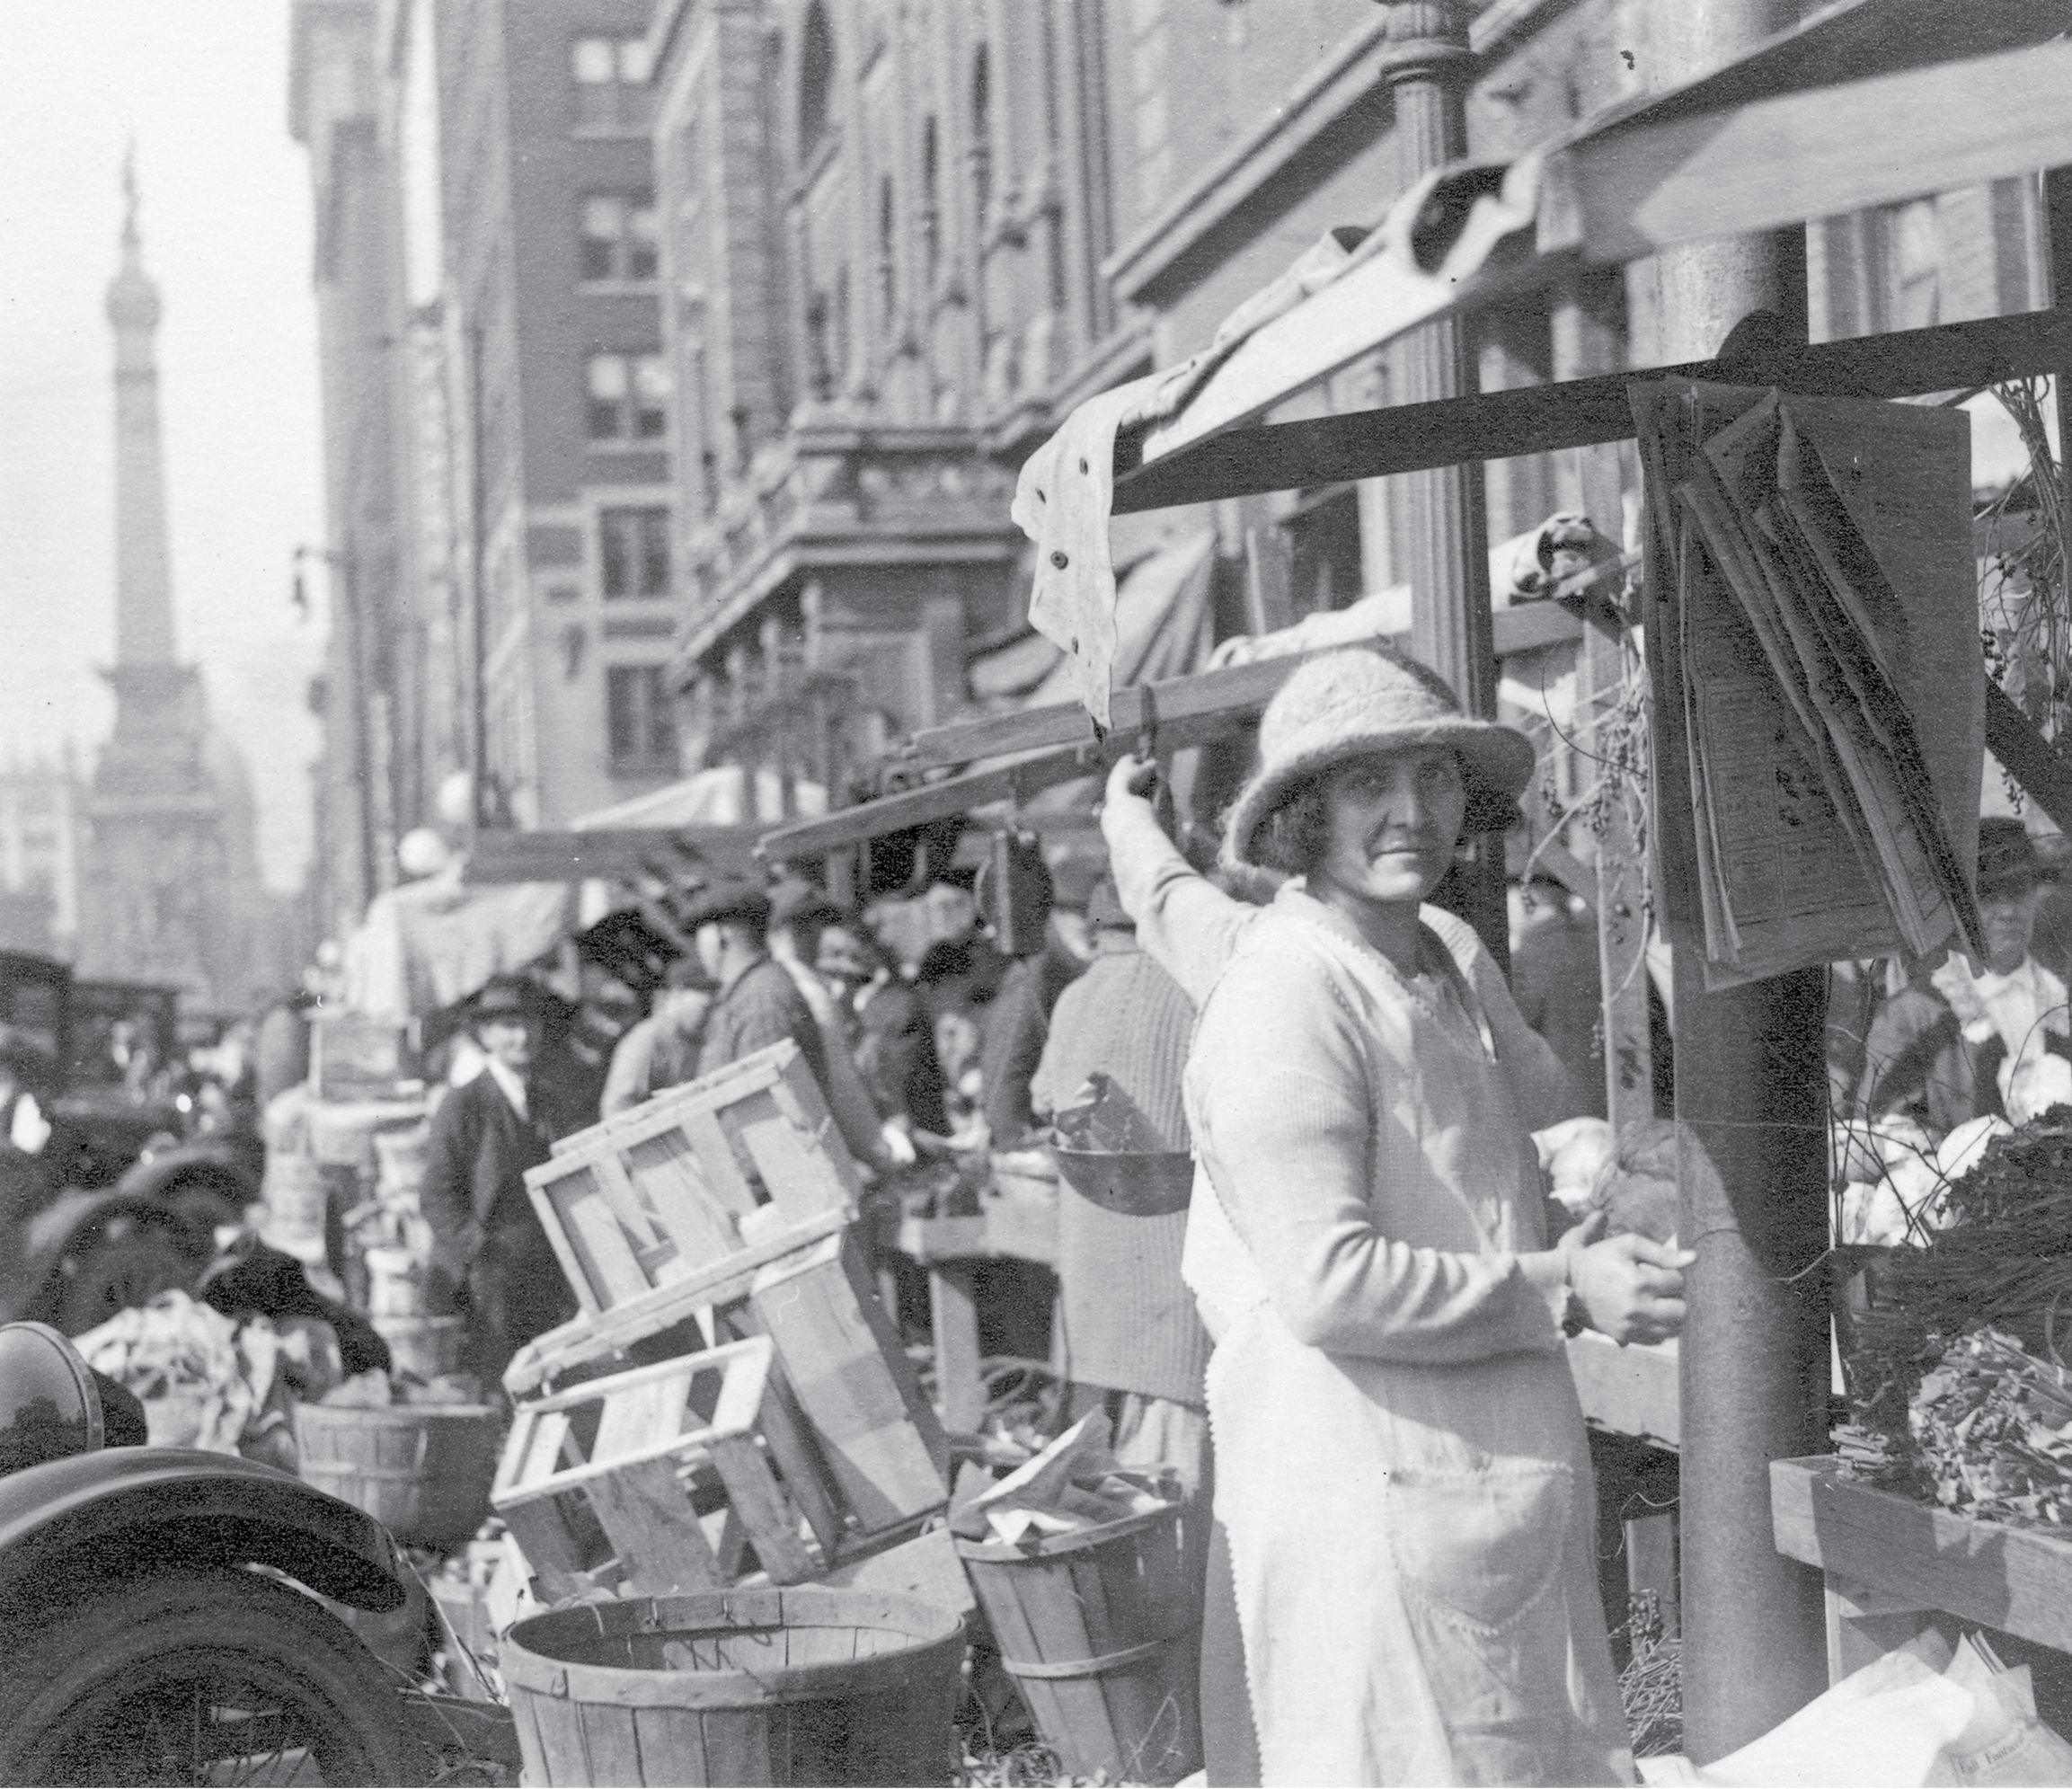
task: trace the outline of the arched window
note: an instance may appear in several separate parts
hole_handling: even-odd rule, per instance
[[[834,40],[822,0],[812,0],[805,13],[801,37],[799,107],[800,154],[802,161],[818,146],[828,129],[835,59]]]
[[[991,207],[993,159],[989,55],[987,46],[980,44],[975,52],[970,82],[971,163],[976,227],[983,234]]]
[[[922,192],[919,221],[925,277],[932,291],[939,269],[941,247],[939,137],[936,119],[932,115],[925,120],[922,139]]]

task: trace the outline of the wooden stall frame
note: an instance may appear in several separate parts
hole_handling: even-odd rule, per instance
[[[1684,244],[1750,235],[2005,176],[2072,167],[2072,113],[2062,103],[2072,65],[2072,11],[2062,0],[2026,0],[1993,9],[1946,9],[1920,0],[1843,0],[1689,84],[1585,121],[1548,148],[1536,169],[1557,200],[1540,215],[1536,268],[1505,263],[1452,287],[1418,269],[1408,281],[1377,256],[1245,341],[1176,418],[1120,449],[1113,511],[1122,514],[1630,439],[1629,380],[1669,376],[1881,399],[1966,395],[2001,383],[2072,368],[2072,190],[2059,174],[2049,179],[2057,305],[2050,309],[1669,366],[1629,368],[1537,386],[1271,424],[1256,421],[1274,404],[1418,325],[1533,286],[1555,286],[1581,265],[1614,265]],[[867,835],[878,813],[902,826],[1024,791],[1031,767],[985,770],[764,838],[766,855],[804,856]],[[2072,768],[1988,679],[1988,745],[2054,819],[2072,826]],[[1731,1715],[1709,1743],[1757,1711],[1729,1680],[1734,1652],[1762,1648],[1770,1611],[1758,1596],[1709,1616],[1722,1649],[1687,1655],[1687,1690]],[[1081,746],[1052,780],[1091,769],[1109,750]]]

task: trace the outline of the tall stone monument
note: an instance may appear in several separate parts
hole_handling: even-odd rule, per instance
[[[176,657],[155,336],[164,310],[158,288],[143,267],[134,166],[127,169],[121,267],[108,288],[106,309],[115,336],[116,451],[116,660],[105,675],[117,701],[113,735],[101,751],[88,801],[89,837],[75,968],[81,976],[177,983],[193,1005],[226,1011],[249,1005],[268,967],[266,903],[256,858],[254,810],[248,774],[235,749],[210,728],[201,670]]]

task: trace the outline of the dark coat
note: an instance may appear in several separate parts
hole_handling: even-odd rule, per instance
[[[452,1286],[456,1305],[470,1319],[470,1366],[492,1381],[517,1349],[573,1314],[574,1301],[524,1186],[524,1173],[549,1157],[549,1133],[539,1117],[520,1118],[490,1071],[447,1094],[432,1120],[419,1203],[435,1238],[434,1264]]]
[[[759,1049],[787,1039],[795,1043],[824,1095],[828,1085],[824,1041],[817,1022],[788,970],[766,956],[743,971],[720,996],[707,1018],[699,1066],[699,1075],[709,1075]]]
[[[1060,994],[1081,971],[1082,965],[1052,939],[1035,955],[1016,961],[985,1016],[981,1070],[985,1111],[995,1150],[1011,1150],[1019,1147],[1035,1123],[1031,1089],[1049,1034],[1050,1015]]]
[[[933,1027],[924,1004],[915,990],[895,980],[879,988],[859,1011],[858,1066],[881,1117],[907,1116],[916,1128],[939,1136],[949,1130],[943,1072],[935,1051]]]

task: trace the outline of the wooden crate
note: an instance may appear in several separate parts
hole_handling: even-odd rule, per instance
[[[769,1337],[843,1503],[865,1537],[899,1528],[945,1505],[948,1495],[948,1444],[940,1421],[925,1399],[890,1318],[879,1301],[860,1248],[852,1236],[828,1237],[759,1270],[737,1323]]]
[[[843,1228],[854,1218],[861,1188],[855,1167],[795,1046],[785,1041],[565,1140],[549,1162],[527,1173],[527,1191],[581,1309],[578,1319],[520,1353],[504,1380],[514,1395],[526,1395],[572,1365],[606,1357],[712,1306],[745,1297],[757,1269]]]
[[[821,1559],[805,1537],[802,1515],[831,1549],[839,1534],[838,1519],[817,1485],[814,1463],[780,1415],[772,1425],[774,1350],[766,1339],[754,1338],[595,1381],[518,1407],[491,1497],[550,1597],[565,1596],[616,1577],[630,1589],[654,1595],[725,1587],[740,1574],[748,1544],[774,1582],[798,1582],[817,1575]],[[725,1507],[700,1515],[695,1492],[708,1466],[724,1488]]]

